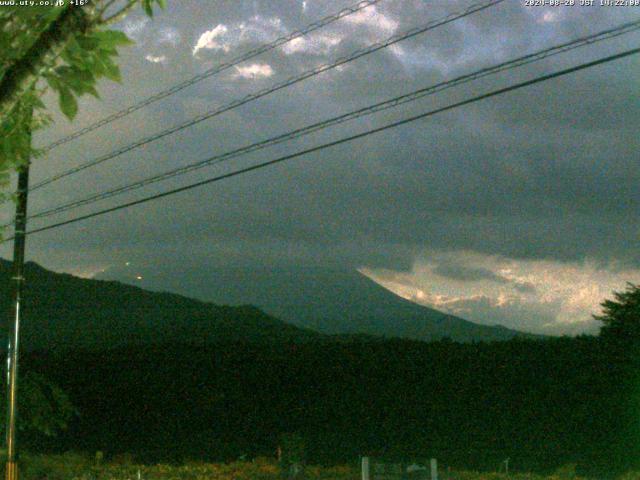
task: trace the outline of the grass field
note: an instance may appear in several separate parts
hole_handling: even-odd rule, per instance
[[[180,466],[160,464],[156,465],[137,465],[125,457],[96,465],[95,459],[77,454],[64,455],[26,455],[23,459],[20,474],[21,480],[250,480],[274,480],[283,478],[276,462],[270,459],[260,458],[254,460],[228,463],[210,463],[190,462]],[[572,466],[565,466],[552,475],[545,476],[519,473],[507,475],[503,473],[483,473],[464,471],[441,472],[440,480],[580,480]],[[307,466],[304,478],[310,480],[358,480],[362,477],[358,465],[329,467]],[[640,473],[629,473],[618,478],[618,480],[640,480]]]
[[[126,460],[106,462],[98,466],[89,458],[74,454],[64,455],[30,456],[25,457],[21,469],[21,480],[139,480],[240,480],[251,479],[262,480],[281,479],[280,470],[275,461],[266,459],[227,463],[208,463],[190,462],[180,466],[160,464],[156,465],[137,465]],[[360,471],[354,466],[321,467],[307,466],[305,478],[323,480],[354,480],[360,478]]]

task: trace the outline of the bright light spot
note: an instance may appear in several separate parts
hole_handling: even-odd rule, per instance
[[[110,267],[100,267],[83,269],[75,270],[75,269],[68,272],[73,275],[81,278],[90,279],[94,278],[97,275],[106,271]]]
[[[303,51],[306,49],[309,42],[303,37],[297,37],[285,44],[282,48],[285,54],[290,54]]]
[[[247,79],[255,79],[261,77],[271,77],[273,74],[273,70],[271,66],[267,64],[254,64],[246,66],[235,66],[236,72],[235,77],[239,77]]]
[[[143,277],[139,275],[137,276],[136,277],[137,280],[142,280],[143,278]]]
[[[144,58],[148,61],[152,63],[166,63],[167,58],[163,55],[159,56],[148,55]]]

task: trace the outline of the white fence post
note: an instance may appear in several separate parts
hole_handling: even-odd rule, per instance
[[[362,460],[361,464],[362,466],[361,468],[362,472],[362,480],[370,480],[370,461],[369,457],[362,456]]]
[[[437,461],[434,457],[430,461],[431,476],[431,480],[438,480],[438,476]]]

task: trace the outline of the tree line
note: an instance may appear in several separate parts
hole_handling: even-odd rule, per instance
[[[341,341],[270,344],[227,343],[202,345],[150,345],[103,351],[35,352],[24,359],[24,368],[50,379],[68,395],[77,412],[68,421],[69,428],[54,440],[24,431],[23,438],[33,449],[103,451],[108,455],[129,452],[141,461],[228,460],[243,456],[274,455],[283,435],[296,435],[304,440],[307,462],[331,464],[354,460],[363,454],[395,459],[438,457],[443,466],[495,470],[508,457],[513,469],[548,472],[566,464],[576,464],[582,473],[611,473],[635,468],[640,458],[639,308],[640,288],[632,285],[603,304],[601,335],[468,344],[445,341],[429,343],[395,339],[377,340],[353,338]]]

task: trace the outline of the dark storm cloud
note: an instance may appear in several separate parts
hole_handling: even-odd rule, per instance
[[[532,283],[515,280],[507,277],[487,268],[480,267],[464,264],[446,257],[439,260],[436,266],[432,269],[432,273],[444,278],[466,282],[490,282],[503,285],[510,285],[516,290],[521,293],[532,294],[537,291],[536,287]]]
[[[518,292],[523,293],[531,294],[536,292],[537,290],[535,286],[531,283],[527,282],[523,283],[517,283],[513,286]]]

